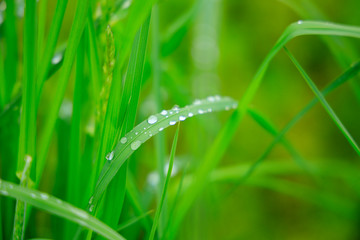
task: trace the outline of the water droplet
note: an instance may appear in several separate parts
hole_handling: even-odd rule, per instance
[[[12,189],[15,187],[13,185],[8,185],[10,186],[7,188]]]
[[[200,105],[201,104],[201,100],[196,99],[193,103],[195,105]]]
[[[212,112],[212,109],[210,108],[209,107],[208,112]]]
[[[172,110],[177,111],[180,109],[178,105],[174,105],[172,109]]]
[[[73,210],[73,213],[80,217],[81,218],[88,219],[89,216],[84,211],[80,210]]]
[[[204,110],[200,109],[198,111],[199,114],[204,114],[206,112]]]
[[[138,132],[135,132],[135,135],[138,135]]]
[[[41,198],[46,200],[50,198],[49,197],[47,194],[41,193],[40,192],[40,196]]]
[[[215,101],[215,97],[211,96],[207,97],[207,100],[210,102],[214,102]]]
[[[38,197],[35,195],[37,194],[32,193],[31,192],[31,197],[34,198]]]
[[[235,102],[235,105],[234,103],[232,107],[235,109],[237,108],[237,104]]]
[[[189,112],[188,115],[188,117],[193,117],[193,113],[191,112]]]
[[[122,137],[120,141],[123,145],[124,144],[127,142],[127,138],[126,137]]]
[[[165,129],[163,128],[159,128],[159,131],[163,131]]]
[[[112,151],[106,155],[106,159],[110,161],[113,159],[114,155],[114,151]]]
[[[170,120],[169,125],[175,125],[176,123],[176,121],[171,121]]]
[[[141,143],[138,139],[137,141],[134,141],[131,145],[131,149],[134,150],[138,149],[140,147]]]
[[[215,95],[215,97],[214,97],[216,101],[217,101],[221,100],[221,97],[219,95]]]
[[[179,116],[179,120],[182,121],[183,121],[187,118],[184,116]]]
[[[51,61],[54,65],[59,63],[62,59],[63,58],[62,54],[59,53],[57,54],[53,57]]]
[[[0,193],[3,195],[9,195],[7,191],[5,190],[0,190]]]
[[[157,122],[157,120],[158,120],[156,116],[152,115],[148,118],[147,122],[150,124],[153,124]]]
[[[93,201],[93,198],[95,197],[91,196],[90,200],[89,198],[89,203],[87,204],[91,205]]]
[[[154,135],[150,133],[149,135],[150,137]]]
[[[304,21],[300,20],[296,23],[298,24],[302,24],[303,22]]]
[[[229,106],[225,106],[225,110],[227,111],[231,109],[230,108]]]
[[[58,199],[55,199],[56,202],[60,204],[62,203],[62,200]]]
[[[161,115],[165,116],[165,114],[166,116],[168,112],[166,110],[162,110],[161,113]]]
[[[93,212],[95,205],[94,206],[93,204],[89,206],[89,212]]]

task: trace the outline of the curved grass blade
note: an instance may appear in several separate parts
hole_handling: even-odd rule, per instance
[[[176,149],[178,138],[179,129],[180,125],[178,123],[178,125],[174,138],[170,155],[169,164],[169,165],[162,193],[160,200],[160,202],[158,206],[155,214],[154,219],[149,238],[149,240],[153,240],[155,235],[155,232],[159,222],[162,209],[166,195],[168,186],[171,176],[174,160]]]
[[[331,35],[352,37],[356,38],[360,38],[360,28],[358,27],[336,24],[327,22],[311,21],[299,21],[288,26],[274,46],[270,51],[263,61],[242,98],[237,109],[229,119],[208,151],[204,158],[202,167],[197,170],[196,179],[188,189],[186,195],[179,204],[176,214],[169,231],[168,239],[174,239],[182,221],[192,204],[202,190],[206,185],[207,179],[209,174],[216,166],[224,154],[232,139],[239,125],[247,111],[249,105],[253,99],[262,81],[266,71],[271,61],[287,42],[296,37],[306,35]]]
[[[146,120],[143,121],[123,137],[120,140],[113,151],[108,154],[107,158],[108,160],[105,164],[101,172],[92,197],[89,203],[89,210],[91,211],[97,204],[100,198],[110,182],[116,174],[119,169],[129,156],[136,150],[146,141],[166,128],[175,124],[179,121],[183,121],[189,117],[214,111],[228,110],[237,107],[237,102],[227,97],[221,97],[218,96],[214,97],[209,97],[204,100],[197,100],[192,104],[180,109],[177,106],[170,110],[164,110],[160,113],[151,116]]]
[[[125,240],[122,236],[112,229],[94,217],[90,215],[85,211],[75,207],[72,205],[59,199],[45,193],[31,189],[25,188],[15,184],[2,180],[0,180],[0,195],[8,196],[15,198],[20,201],[23,201],[38,208],[46,211],[79,224],[94,231],[108,239]]]
[[[301,66],[299,63],[286,47],[284,47],[285,51],[307,83],[318,99],[321,104],[322,104],[324,108],[328,113],[339,129],[359,156],[360,156],[360,149],[356,142],[343,124],[334,111],[328,103],[321,92],[305,71]]]
[[[339,64],[344,70],[348,68],[349,64],[351,64],[354,60],[358,58],[358,52],[351,42],[347,39],[340,39],[336,37],[332,37],[328,38],[322,37],[323,41],[327,44],[332,53]],[[303,0],[300,2],[295,2],[292,0],[277,0],[293,9],[296,12],[303,18],[308,19],[319,19],[323,20],[328,21],[328,19],[324,13],[318,8],[317,8],[313,2],[307,0]],[[358,101],[360,101],[360,84],[356,80],[358,79],[353,79],[350,83],[352,88],[351,88],[354,92],[356,96]]]

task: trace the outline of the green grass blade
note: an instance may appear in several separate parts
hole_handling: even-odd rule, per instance
[[[248,106],[254,98],[257,91],[262,81],[268,67],[274,57],[282,48],[290,40],[299,36],[308,35],[333,35],[360,38],[360,28],[358,27],[344,25],[325,22],[311,21],[302,21],[291,24],[284,32],[265,58],[260,66],[246,91],[242,97],[237,109],[225,125],[204,158],[202,167],[197,170],[196,179],[187,190],[186,198],[183,198],[178,207],[176,214],[176,218],[172,222],[172,226],[170,227],[168,239],[174,239],[182,221],[192,204],[205,186],[209,174],[216,166],[223,156],[233,137],[239,125],[247,111]]]
[[[5,70],[5,78],[7,83],[6,88],[7,95],[6,99],[9,99],[15,83],[17,79],[18,67],[18,58],[17,35],[17,22],[15,13],[16,11],[16,5],[14,0],[6,0],[6,10],[5,8],[6,19],[4,23],[5,31],[5,44],[6,54],[4,62]]]
[[[151,210],[147,212],[142,214],[141,215],[128,220],[129,221],[124,222],[120,225],[118,227],[117,231],[119,232],[136,223],[143,219],[149,215],[154,211],[152,210]]]
[[[244,176],[238,183],[239,184],[249,178],[252,174],[260,165],[266,158],[270,153],[279,141],[280,142],[287,132],[313,107],[317,104],[319,99],[315,98],[306,106],[283,128],[264,152],[249,168]],[[355,76],[360,72],[360,61],[355,64],[350,68],[343,74],[322,91],[322,95],[326,95],[334,90]]]
[[[43,210],[69,220],[85,227],[91,229],[106,238],[110,239],[114,239],[124,240],[124,238],[115,231],[94,217],[90,215],[85,211],[75,207],[72,205],[59,199],[42,192],[22,187],[18,185],[2,180],[1,179],[0,186],[0,194],[4,196],[8,196],[19,200]]]
[[[7,91],[7,83],[5,77],[4,71],[4,67],[3,56],[0,56],[0,108],[1,110],[0,119],[2,115],[3,117],[3,112],[6,104],[8,103],[9,99],[9,95]],[[4,50],[2,44],[0,44],[0,52],[4,52]]]
[[[38,103],[40,98],[40,97],[45,80],[47,79],[51,64],[51,61],[54,55],[56,45],[60,31],[66,8],[68,0],[58,0],[57,3],[50,29],[47,39],[45,47],[43,53],[39,59],[39,65],[37,79],[37,91]],[[67,50],[67,55],[72,55],[69,53],[71,49]],[[39,47],[39,52],[41,52],[42,44],[40,49]],[[71,41],[70,36],[68,45]],[[42,41],[42,38],[39,42],[39,45]],[[74,20],[79,20],[78,18]],[[66,67],[68,66],[63,66]]]
[[[98,104],[99,93],[101,88],[102,82],[101,67],[98,49],[98,45],[96,37],[95,28],[93,19],[92,15],[92,11],[91,7],[89,7],[88,18],[88,20],[86,28],[86,33],[88,42],[87,47],[88,45],[87,53],[88,61],[89,69],[91,77],[93,89],[93,97],[95,98],[94,102]]]
[[[176,124],[176,122],[185,120],[186,118],[209,112],[226,110],[237,106],[237,103],[233,100],[227,97],[209,97],[208,99],[202,100],[197,100],[192,104],[180,109],[176,108],[169,110],[165,110],[160,113],[151,116],[146,120],[143,121],[121,139],[114,149],[110,154],[113,158],[109,158],[112,160],[106,162],[100,175],[89,207],[90,209],[97,204],[100,198],[110,182],[127,158],[144,143],[153,136],[168,127]]]
[[[284,47],[285,51],[288,55],[305,80],[320,102],[328,113],[339,129],[348,141],[357,154],[360,156],[360,149],[356,142],[338,117],[334,111],[328,103],[321,92],[302,67],[292,54],[289,51],[286,47]]]
[[[116,128],[121,129],[124,133],[130,131],[134,126],[138,107],[138,103],[141,89],[147,42],[150,20],[150,16],[149,16],[139,30],[137,37],[135,40],[129,62],[128,69],[126,75],[125,82],[131,83],[131,89],[124,89],[121,103],[128,103],[122,108],[120,105],[119,119],[126,114],[125,122],[119,121],[120,125]],[[127,162],[120,169],[118,175],[113,179],[108,188],[104,203],[107,207],[105,211],[110,223],[111,221],[116,226],[122,210],[122,204],[124,200],[126,188]],[[106,148],[110,150],[119,139],[117,136],[114,141]],[[125,94],[129,96],[129,98],[124,98]],[[114,107],[118,104],[114,101]]]
[[[149,238],[149,240],[153,240],[155,235],[155,232],[157,228],[159,222],[162,209],[165,199],[169,182],[171,177],[172,169],[173,166],[176,149],[178,137],[179,129],[180,125],[178,123],[178,125],[174,138],[170,155],[169,164],[168,170],[163,188],[161,197],[155,214],[154,219]]]
[[[290,154],[298,166],[305,170],[305,171],[311,175],[313,175],[313,173],[307,162],[300,155],[295,149],[289,141],[282,137],[281,142]],[[248,111],[250,116],[261,126],[272,135],[275,137],[279,134],[279,132],[271,122],[263,116],[260,112],[253,109],[249,109]]]
[[[41,56],[43,55],[43,49],[45,37],[45,30],[46,20],[47,8],[48,0],[42,0],[37,4],[39,5],[38,10],[38,30],[37,41],[38,39],[37,45],[38,55]],[[38,68],[39,68],[41,61],[40,63],[40,58],[38,58],[37,67]]]
[[[322,37],[324,41],[329,47],[335,58],[339,64],[345,71],[348,67],[354,60],[358,58],[357,50],[353,45],[348,39],[340,39],[336,37],[332,37],[328,38]],[[295,2],[292,0],[278,0],[286,5],[287,5],[300,15],[302,18],[309,19],[315,19],[329,21],[329,20],[321,10],[317,8],[313,2],[307,0],[303,0],[300,2]],[[355,80],[350,81],[352,89],[357,97],[358,101],[360,101],[360,84]]]
[[[182,42],[184,38],[189,31],[193,23],[196,18],[198,12],[201,8],[201,4],[204,4],[205,1],[201,0],[197,0],[194,4],[189,10],[172,23],[169,27],[165,32],[162,38],[161,51],[161,56],[166,57],[172,54],[179,46]]]
[[[24,187],[29,187],[31,182],[35,182],[35,174],[34,167],[31,171],[31,162],[35,161],[36,143],[36,82],[35,78],[36,68],[36,36],[35,32],[36,26],[36,20],[35,16],[36,10],[36,2],[31,0],[27,0],[26,3],[24,29],[24,41],[23,45],[24,57],[24,71],[22,93],[23,91],[22,105],[21,103],[22,110],[20,124],[20,130],[18,154],[17,168],[16,172],[18,177],[20,180],[20,185]],[[25,224],[26,204],[23,202],[18,200],[16,204],[13,237],[15,239],[23,239],[25,230]]]
[[[83,99],[85,94],[84,89],[85,81],[84,70],[85,50],[84,43],[85,45],[84,37],[84,33],[77,51],[76,62],[76,71],[75,84],[73,96],[73,108],[71,124],[70,139],[70,150],[68,163],[67,176],[67,202],[68,202],[76,206],[81,206],[83,193],[81,192],[81,188],[79,179],[79,175],[81,172],[81,135],[81,115],[83,107]],[[69,239],[73,235],[76,230],[76,226],[71,223],[67,225],[65,236]]]
[[[37,168],[37,179],[40,179],[45,165],[46,157],[50,144],[51,139],[55,126],[58,115],[59,110],[65,93],[66,88],[70,75],[75,56],[81,37],[83,30],[85,26],[87,14],[88,13],[87,9],[89,4],[87,0],[78,0],[74,20],[70,32],[68,43],[64,60],[61,73],[60,73],[58,85],[57,84],[55,95],[48,113],[48,117],[45,122],[42,134],[39,141],[39,146],[42,146],[39,150]]]
[[[159,112],[162,110],[163,102],[161,92],[161,77],[162,73],[161,69],[160,48],[160,39],[159,41],[160,31],[159,32],[160,24],[159,7],[157,3],[153,8],[152,13],[152,24],[151,22],[152,30],[152,46],[151,50],[152,70],[153,81],[152,90],[153,96],[155,99],[156,107],[156,111]],[[158,188],[157,189],[157,199],[160,200],[161,196],[161,190],[164,183],[165,152],[166,147],[165,140],[165,134],[159,134],[154,137],[155,147],[155,154],[157,161],[157,168],[159,176]],[[166,214],[163,214],[162,213],[158,228],[161,232],[162,226],[165,221]],[[163,211],[166,213],[166,202],[165,202]]]

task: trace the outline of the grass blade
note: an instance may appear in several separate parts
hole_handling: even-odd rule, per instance
[[[143,121],[123,137],[116,146],[114,150],[110,153],[114,158],[106,162],[100,175],[92,198],[89,205],[90,209],[94,207],[97,203],[110,182],[116,174],[119,169],[129,156],[150,138],[171,125],[175,125],[177,121],[182,121],[189,117],[213,111],[217,111],[226,110],[237,106],[237,103],[233,100],[227,97],[209,97],[208,99],[202,100],[197,100],[192,104],[180,109],[176,108],[169,110],[165,110],[160,113],[151,116],[146,120]]]
[[[155,235],[155,232],[159,222],[162,209],[165,199],[169,182],[171,177],[172,169],[173,166],[176,149],[178,137],[179,129],[180,125],[178,123],[178,125],[174,138],[170,155],[169,164],[168,170],[163,188],[161,197],[155,214],[154,219],[149,238],[149,240],[153,240]]]
[[[270,153],[279,141],[280,142],[285,135],[304,115],[313,107],[317,104],[319,99],[315,98],[306,106],[283,128],[264,152],[248,169],[246,173],[238,183],[239,184],[249,178],[252,174],[260,165],[266,158]],[[355,76],[360,72],[360,62],[358,62],[338,78],[322,91],[322,95],[326,95]]]
[[[357,154],[360,156],[360,149],[356,142],[338,117],[334,111],[328,103],[321,92],[302,67],[292,54],[289,51],[286,47],[284,47],[285,51],[294,64],[301,74],[306,82],[309,86],[325,109],[328,113],[339,129],[348,141]]]
[[[134,217],[134,218],[127,221],[118,226],[118,227],[117,231],[119,232],[134,224],[139,221],[143,219],[153,212],[153,210],[151,210],[145,213],[140,215],[141,216]]]
[[[2,180],[1,179],[0,186],[0,194],[6,196],[12,197],[25,202],[38,208],[46,211],[79,224],[94,231],[108,239],[113,239],[124,240],[124,238],[115,231],[94,217],[90,215],[85,211],[75,207],[70,204],[59,199],[42,192],[22,187],[18,185]]]
[[[58,0],[51,25],[47,40],[43,54],[39,55],[42,58],[39,58],[39,65],[37,79],[37,102],[39,102],[43,86],[46,79],[47,79],[51,64],[51,61],[54,55],[56,45],[60,31],[66,8],[68,0]],[[69,52],[72,50],[70,48],[67,52],[70,56]],[[41,50],[39,47],[38,51],[41,52]],[[69,36],[69,44],[71,39]],[[78,18],[74,20],[79,20]],[[39,44],[43,41],[41,40]]]
[[[48,117],[45,122],[43,131],[39,142],[39,146],[43,146],[39,150],[37,166],[37,179],[40,179],[45,165],[46,156],[50,145],[50,141],[53,133],[58,115],[59,110],[65,93],[66,88],[70,75],[77,48],[79,44],[83,30],[85,26],[89,1],[85,0],[78,0],[74,20],[70,32],[68,43],[64,60],[59,78],[59,82],[56,88],[56,92],[49,111]]]
[[[179,204],[178,209],[175,215],[176,217],[172,222],[169,232],[168,239],[174,239],[178,229],[182,221],[192,204],[205,186],[210,172],[214,169],[223,156],[233,137],[239,125],[247,111],[249,105],[253,99],[262,81],[268,67],[274,57],[282,48],[290,40],[299,36],[310,35],[326,35],[345,36],[349,37],[360,38],[360,28],[358,27],[344,25],[325,22],[313,21],[301,21],[290,25],[284,32],[265,58],[260,66],[246,91],[242,97],[237,109],[227,122],[207,153],[204,158],[202,167],[197,170],[196,179],[187,190],[186,196]]]
[[[22,110],[20,124],[20,130],[18,154],[17,168],[16,173],[20,181],[20,185],[24,187],[30,187],[31,182],[35,182],[35,174],[36,176],[35,168],[31,168],[32,161],[35,161],[36,143],[36,82],[35,78],[36,68],[36,56],[35,52],[36,48],[36,35],[34,34],[36,27],[36,20],[35,16],[36,8],[36,2],[31,0],[26,0],[24,31],[24,44],[23,42],[24,50],[24,71],[22,93],[23,91],[22,105]],[[25,230],[26,204],[18,199],[16,203],[13,237],[13,239],[23,239]]]
[[[17,79],[18,66],[18,62],[17,33],[17,27],[16,29],[17,24],[15,12],[16,12],[16,5],[14,0],[6,0],[6,7],[5,11],[6,17],[6,21],[4,22],[5,32],[5,44],[6,54],[4,62],[5,70],[5,78],[7,83],[6,88],[7,86],[6,93],[7,91],[6,99],[9,99],[15,83]]]

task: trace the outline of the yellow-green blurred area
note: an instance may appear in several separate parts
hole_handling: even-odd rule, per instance
[[[289,239],[293,240],[312,239],[360,239],[360,158],[340,131],[322,105],[318,103],[284,135],[287,142],[307,167],[296,161],[293,153],[281,143],[277,143],[246,180],[240,181],[251,167],[266,151],[275,138],[247,113],[242,120],[221,161],[209,175],[205,187],[184,218],[177,234],[177,239],[222,239],[226,240],[245,239]],[[164,109],[169,109],[176,104],[182,107],[200,99],[215,95],[228,96],[240,101],[265,57],[288,26],[300,20],[320,20],[360,27],[360,0],[216,0],[192,1],[159,0],[157,4],[158,30],[160,34],[154,37],[153,15],[151,21],[139,105],[137,111],[136,124],[158,111],[155,99],[160,98]],[[313,93],[285,51],[281,50],[272,61],[249,108],[271,122],[278,132],[315,97]],[[360,59],[360,39],[324,36],[300,36],[290,41],[286,46],[299,62],[320,90],[336,79]],[[181,122],[173,173],[170,183],[167,203],[164,211],[168,214],[175,198],[181,181],[184,189],[192,182],[192,174],[202,167],[203,160],[221,130],[234,111],[207,114]],[[51,144],[39,189],[64,199],[66,190],[66,170],[59,167],[68,156],[75,74],[73,70]],[[152,139],[145,143],[129,159],[128,170],[135,181],[146,211],[157,209],[158,186],[156,142]],[[325,97],[356,142],[360,142],[360,95],[355,86],[360,84],[360,75],[345,83]],[[89,66],[85,66],[87,95],[82,111],[83,121],[81,128],[81,158],[95,158],[97,153],[95,148],[101,139],[93,139],[95,108],[91,88]],[[26,236],[60,239],[56,228],[61,219],[40,211],[33,211]],[[17,137],[7,143],[5,139],[11,139],[1,126],[0,161],[14,161],[10,169],[1,169],[2,177],[15,182],[16,151]],[[38,111],[37,132],[41,133],[62,67],[45,84]],[[66,47],[77,1],[69,1],[57,45],[57,50]],[[122,25],[115,23],[126,17],[126,5],[132,1],[113,1],[123,2],[121,15],[112,14],[116,54],[121,54],[117,48],[121,42],[120,36],[124,36]],[[104,44],[104,32],[99,32],[102,16],[94,10],[96,33],[99,40],[100,60],[103,64]],[[125,237],[132,239],[145,239],[146,234],[138,234],[143,229],[135,224],[120,232]],[[23,18],[19,17],[17,31],[18,58],[22,59]],[[46,18],[45,35],[49,32],[51,20],[55,10],[56,1],[49,0]],[[174,127],[160,133],[166,138],[165,151],[168,159],[174,134]],[[154,64],[160,64],[160,96],[154,96]],[[13,96],[20,90],[22,76],[22,60],[19,60],[18,77]],[[4,122],[9,126],[18,126],[16,114]],[[159,60],[154,61],[154,41],[159,41]],[[334,51],[348,59],[348,64],[341,64]],[[4,231],[11,229],[13,222],[4,222],[3,216]],[[1,51],[6,52],[4,37],[0,36]],[[120,221],[132,215],[132,209],[128,213],[122,213]],[[129,201],[125,200],[124,209],[131,209]],[[336,49],[330,49],[328,42],[335,42]],[[83,178],[78,181],[87,182]]]

